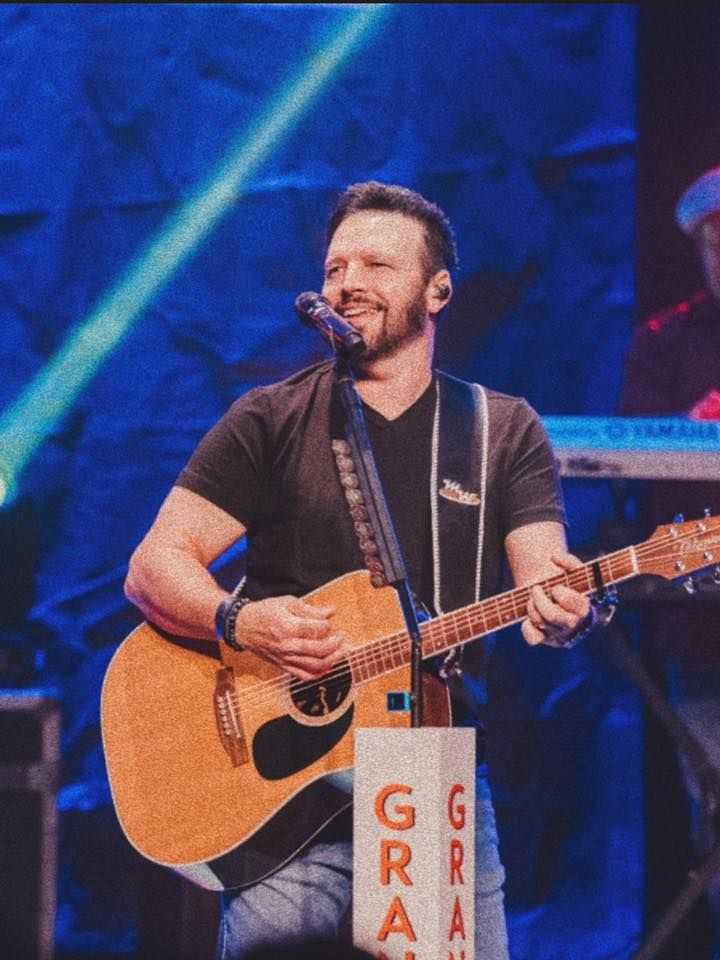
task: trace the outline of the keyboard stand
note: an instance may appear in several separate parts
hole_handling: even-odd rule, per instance
[[[700,786],[700,804],[702,813],[714,827],[715,844],[703,861],[689,872],[686,883],[657,922],[637,952],[633,956],[633,960],[656,960],[669,939],[720,870],[720,773],[710,762],[705,752],[694,735],[669,704],[661,689],[651,677],[640,656],[634,649],[621,616],[616,616],[613,625],[614,629],[608,630],[607,642],[620,666],[637,687],[649,711],[665,730],[678,751],[683,753]],[[646,587],[633,601],[632,593],[637,589],[638,581],[623,587],[631,595],[621,600],[620,612],[624,606],[639,606],[672,603],[672,591],[677,591],[678,602],[691,603],[700,597],[682,597],[682,587],[669,585],[666,580],[654,585],[651,581],[655,578],[639,578],[641,585]],[[713,607],[720,607],[720,590],[716,589],[707,595]],[[658,599],[654,598],[653,586],[657,586]]]

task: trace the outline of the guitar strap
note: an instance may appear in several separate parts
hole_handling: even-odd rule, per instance
[[[436,399],[432,431],[430,476],[431,532],[435,613],[439,615],[479,600],[481,596],[489,433],[487,394],[481,386],[463,381],[438,371],[436,379]],[[388,583],[376,552],[374,537],[357,489],[357,476],[347,440],[334,440],[332,446],[340,481],[343,487],[365,565],[370,571],[373,585],[381,586]],[[458,654],[453,652],[443,664],[443,673],[459,672]]]
[[[438,372],[436,383],[436,406],[433,428],[430,491],[435,613],[439,615],[480,600],[481,595],[488,464],[489,427],[487,395],[482,387]]]
[[[434,607],[438,615],[478,601],[481,595],[488,465],[489,423],[487,396],[483,387],[438,372],[436,383],[436,404],[433,428],[430,479],[431,526],[433,559]],[[445,678],[460,675],[462,648],[455,648],[445,657],[439,673]]]

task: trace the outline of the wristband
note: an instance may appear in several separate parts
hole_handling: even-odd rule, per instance
[[[241,652],[244,648],[238,643],[235,637],[235,630],[237,618],[240,612],[247,604],[251,602],[249,598],[245,597],[231,596],[221,601],[217,609],[215,617],[215,627],[218,638],[222,640],[232,649],[237,652]]]
[[[589,634],[596,628],[606,628],[612,619],[615,612],[617,601],[616,595],[611,594],[600,600],[591,600],[591,607],[586,622],[575,634],[570,636],[561,646],[566,647],[572,647],[586,639]]]
[[[557,645],[562,648],[568,649],[573,647],[587,638],[595,626],[597,621],[597,614],[594,605],[591,604],[589,612],[573,633],[568,636],[563,640],[556,641]]]

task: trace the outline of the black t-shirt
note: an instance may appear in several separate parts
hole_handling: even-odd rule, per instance
[[[363,560],[338,475],[330,439],[344,437],[342,405],[336,395],[332,361],[302,371],[283,382],[252,390],[238,400],[201,442],[176,483],[203,496],[245,525],[248,536],[247,591],[255,599],[287,593],[301,596],[347,572],[363,568]],[[538,415],[523,400],[487,390],[489,427],[486,522],[482,567],[482,596],[498,592],[502,585],[504,540],[512,528],[544,520],[565,521],[554,458]],[[432,610],[433,574],[429,513],[431,443],[436,391],[432,382],[427,391],[396,420],[390,421],[366,406],[366,423],[397,536],[405,558],[410,583],[418,597]],[[470,576],[471,572],[457,570],[453,576]]]
[[[430,473],[432,428],[436,393],[433,381],[419,399],[396,419],[388,420],[372,408],[364,406],[365,422],[392,522],[403,556],[410,585],[417,598],[430,610],[433,592],[430,538],[430,503],[428,478]]]
[[[365,566],[332,451],[332,440],[345,438],[343,407],[336,392],[332,361],[299,372],[283,382],[251,390],[237,401],[203,439],[176,482],[210,501],[246,526],[248,542],[246,591],[253,600],[283,594],[302,596],[344,574]],[[365,421],[395,529],[404,557],[410,583],[417,598],[434,614],[441,600],[447,610],[446,589],[457,597],[457,588],[471,600],[480,585],[479,597],[492,596],[505,587],[504,542],[509,532],[526,524],[549,520],[566,522],[555,459],[539,418],[524,400],[487,390],[485,504],[468,508],[461,496],[447,498],[445,468],[440,450],[433,454],[433,437],[439,391],[434,381],[418,400],[398,418],[390,422],[366,405]],[[486,691],[482,677],[487,651],[486,644],[472,644],[463,659],[463,677],[451,683],[454,722],[482,729]],[[455,530],[468,531],[483,516],[482,549],[465,561],[445,562],[442,518],[439,522],[439,543],[432,542],[431,503],[437,513],[453,511]],[[440,405],[439,425],[446,422]]]

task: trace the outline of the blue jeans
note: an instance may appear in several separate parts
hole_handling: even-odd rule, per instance
[[[350,904],[352,891],[352,846],[348,818],[339,817],[294,859],[267,879],[251,887],[223,893],[223,907],[216,960],[241,960],[262,944],[279,943],[314,937],[338,937],[341,933],[341,922]],[[503,903],[504,871],[499,858],[496,826],[488,782],[483,769],[476,782],[476,871],[475,884],[476,906],[476,960],[509,960]]]

